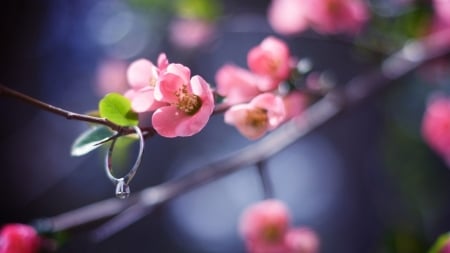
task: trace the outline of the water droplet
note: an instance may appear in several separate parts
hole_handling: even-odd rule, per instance
[[[130,188],[123,180],[119,180],[116,186],[116,197],[121,198],[119,199],[124,199],[128,197],[129,197],[130,193]]]

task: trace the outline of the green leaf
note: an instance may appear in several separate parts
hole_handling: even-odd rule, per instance
[[[186,18],[190,18],[207,20],[212,21],[216,20],[221,14],[222,7],[220,1],[216,0],[177,0],[175,9],[179,16]]]
[[[115,134],[115,133],[105,126],[95,126],[82,133],[74,142],[71,148],[71,156],[82,156],[99,147],[109,138]]]
[[[446,233],[442,235],[438,237],[438,238],[432,247],[428,252],[429,253],[437,253],[441,252],[442,248],[448,243],[449,243],[450,237],[450,233]]]
[[[99,112],[101,117],[105,118],[114,123],[123,126],[134,126],[138,124],[138,114],[131,110],[131,104],[129,100],[120,94],[116,93],[108,93],[104,98],[100,100],[99,105]]]

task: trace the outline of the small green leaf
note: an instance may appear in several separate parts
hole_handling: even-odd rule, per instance
[[[123,126],[134,126],[138,124],[138,114],[131,110],[131,104],[129,100],[120,94],[116,93],[108,93],[104,98],[100,100],[99,105],[99,112],[101,117],[105,118],[114,123]]]
[[[104,126],[95,126],[82,133],[74,142],[71,148],[71,156],[80,156],[84,155],[97,148],[101,146],[102,143],[115,134],[115,133],[111,131],[108,127]]]
[[[432,247],[428,252],[429,253],[437,253],[441,252],[442,248],[448,243],[449,243],[450,237],[450,233],[446,233],[442,235],[438,237],[438,238]]]

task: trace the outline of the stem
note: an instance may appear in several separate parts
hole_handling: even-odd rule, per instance
[[[62,116],[70,120],[77,120],[91,123],[100,124],[107,126],[114,130],[120,130],[124,127],[114,124],[116,123],[111,122],[104,118],[102,118],[86,115],[76,113],[54,106],[19,92],[9,88],[1,84],[0,85],[0,95],[3,95],[12,97],[35,106],[46,111]]]
[[[267,163],[265,160],[261,160],[263,161],[260,161],[256,164],[259,176],[260,176],[261,181],[264,193],[264,195],[265,199],[269,199],[274,197],[273,186],[271,182],[270,176],[268,173]]]
[[[118,125],[104,118],[96,117],[84,114],[80,114],[57,107],[44,102],[12,89],[0,84],[0,95],[7,96],[14,98],[37,107],[41,109],[58,115],[64,117],[69,120],[74,120],[86,122],[91,123],[104,125],[114,130],[119,132],[124,135],[134,133],[134,129],[131,127],[126,127]],[[149,127],[145,128],[141,128],[144,133],[144,137],[150,137],[156,134],[153,128]]]

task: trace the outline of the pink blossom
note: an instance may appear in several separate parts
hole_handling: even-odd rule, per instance
[[[108,59],[101,62],[97,70],[96,77],[96,90],[98,94],[102,96],[108,93],[112,92],[116,92],[123,93],[127,88],[127,82],[126,78],[127,64],[125,61],[114,59]]]
[[[157,109],[153,114],[152,119],[152,124],[157,133],[165,137],[188,136],[194,135],[203,129],[214,109],[214,102],[213,95],[208,83],[201,77],[197,75],[190,78],[190,69],[183,65],[179,64],[169,64],[164,72],[160,75],[154,90],[154,99],[165,104]]]
[[[273,0],[269,6],[268,15],[269,22],[273,29],[280,34],[289,35],[293,34],[298,33],[308,28],[307,12],[305,6],[305,0]]]
[[[226,64],[218,70],[215,76],[216,83],[217,87],[217,93],[225,97],[225,103],[230,104],[235,104],[245,102],[247,102],[261,92],[257,87],[263,83],[270,83],[273,81],[269,78],[263,77],[253,73],[247,70],[231,64]]]
[[[264,83],[258,84],[259,89],[263,91],[267,91],[275,89],[278,85],[280,81],[286,80],[290,76],[291,67],[290,52],[286,43],[274,37],[269,36],[258,45],[250,50],[247,56],[247,62],[251,71],[260,75],[267,76],[273,79],[273,82],[268,84]]]
[[[22,224],[8,224],[1,228],[0,235],[0,253],[37,253],[41,245],[41,240],[38,234],[34,228],[30,226]]]
[[[245,241],[248,251],[252,253],[283,253],[287,252],[284,242],[284,237],[290,226],[290,215],[288,209],[283,202],[273,199],[269,199],[249,206],[243,213],[240,219],[239,229],[241,234]]]
[[[306,8],[308,8],[308,18],[311,23],[311,26],[317,31],[321,33],[332,34],[345,32],[350,34],[354,34],[358,33],[369,18],[369,12],[365,3],[360,0],[307,0]]]
[[[307,105],[308,101],[308,97],[304,94],[300,92],[296,91],[294,91],[285,96],[283,99],[285,107],[286,115],[285,119],[287,120],[301,114],[305,109]]]
[[[450,253],[450,239],[447,239],[447,241],[442,247],[439,252],[440,253]]]
[[[224,116],[226,124],[234,125],[242,135],[250,139],[256,139],[262,137],[266,132],[275,128],[281,124],[285,118],[286,114],[284,104],[282,98],[271,93],[264,93],[255,97],[247,104],[241,104],[235,105],[226,111]]]
[[[432,99],[429,103],[425,112],[422,122],[422,133],[425,140],[430,146],[433,149],[445,159],[448,165],[450,165],[450,100],[448,97],[440,96]]]
[[[170,41],[175,45],[181,48],[190,49],[196,48],[206,44],[208,42],[214,37],[215,27],[213,23],[211,22],[199,19],[184,18],[180,18],[172,21],[172,22],[169,28]]]
[[[450,25],[450,2],[447,0],[433,0],[433,4],[434,12],[436,13],[436,17],[444,23]]]
[[[127,70],[127,74],[128,82],[131,87],[132,88],[125,92],[124,96],[128,98],[131,102],[132,109],[136,112],[140,113],[148,111],[152,111],[165,104],[160,103],[154,99],[153,93],[159,74],[159,70],[152,62],[145,59],[140,59],[131,63]]]
[[[286,252],[293,253],[314,253],[318,252],[319,248],[319,239],[316,233],[312,230],[303,226],[302,228],[298,228],[290,229],[285,236],[284,241],[285,239],[285,244],[289,251]]]

